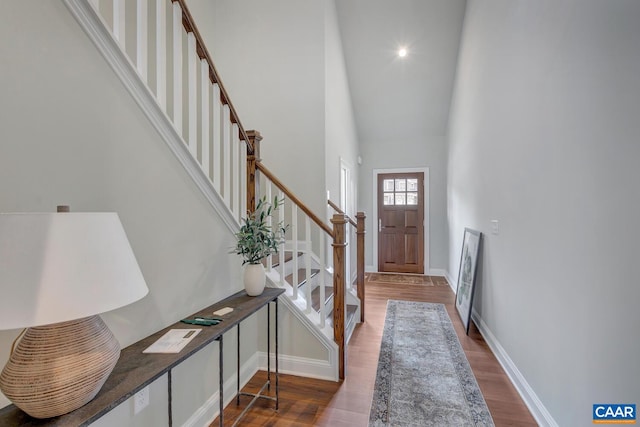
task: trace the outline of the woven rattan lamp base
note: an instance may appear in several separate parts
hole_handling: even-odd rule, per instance
[[[7,398],[26,413],[36,418],[49,418],[70,412],[82,406],[94,398],[115,366],[120,354],[119,343],[99,316],[91,316],[82,319],[45,326],[29,328],[11,355],[0,376],[0,388]]]

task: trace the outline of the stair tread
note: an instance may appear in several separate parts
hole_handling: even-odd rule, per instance
[[[313,308],[316,312],[320,310],[320,286],[314,288],[311,293],[312,305]],[[329,285],[325,285],[325,303],[327,303],[333,295],[333,286]]]
[[[293,259],[293,251],[285,251],[284,253],[285,257],[284,258],[284,262],[285,264]],[[272,268],[279,266],[279,254],[274,254],[272,258]],[[263,261],[263,265],[266,267],[267,260],[266,257]],[[304,252],[298,252],[298,256],[302,256]]]
[[[298,271],[298,286],[299,286],[303,285],[306,281],[306,268],[299,268]],[[315,277],[320,271],[321,270],[317,269],[312,268],[311,271],[311,278]],[[293,273],[288,275],[285,279],[288,283],[293,284]]]
[[[345,324],[348,325],[354,320],[356,312],[358,308],[358,306],[357,305],[347,304],[346,309],[346,320]],[[331,327],[333,327],[333,312],[332,312],[327,316],[326,321],[327,319],[327,324]],[[346,331],[347,327],[345,327]]]

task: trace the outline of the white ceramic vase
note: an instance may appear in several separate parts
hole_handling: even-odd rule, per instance
[[[265,287],[266,280],[266,276],[263,264],[259,263],[260,264],[246,264],[244,270],[243,275],[243,279],[246,292],[250,296],[256,296],[260,295],[263,291]]]

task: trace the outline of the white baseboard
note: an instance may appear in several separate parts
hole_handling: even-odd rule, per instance
[[[369,273],[376,272],[377,272],[377,268],[375,266],[371,265],[366,265],[365,268],[365,272]]]
[[[434,276],[442,276],[446,278],[448,274],[448,272],[444,269],[431,268],[430,270],[429,268],[429,275]]]
[[[335,381],[334,369],[328,361],[322,360],[303,358],[284,355],[280,355],[279,373],[289,374],[313,378]],[[219,414],[219,392],[215,392],[181,427],[208,427]],[[266,352],[257,352],[246,362],[241,366],[240,373],[240,388],[244,387],[257,371],[267,369],[267,357]],[[232,401],[235,396],[236,388],[236,380],[235,375],[224,383],[224,406],[228,405]],[[275,367],[275,359],[273,353],[271,356],[271,368],[273,373]]]
[[[279,360],[279,373],[289,374],[294,375],[307,377],[326,380],[336,381],[335,370],[328,361],[324,360],[306,358],[284,355],[280,355]],[[258,352],[258,366],[262,371],[267,369],[267,352]],[[271,354],[271,369],[274,370],[275,362],[274,354]]]
[[[448,271],[445,271],[445,275],[444,276],[455,295],[457,291],[457,285],[454,281],[450,275]]]
[[[487,344],[495,356],[537,422],[540,426],[547,427],[558,427],[558,424],[547,410],[509,356],[488,327],[475,310],[472,310],[472,318]]]
[[[219,393],[217,390],[181,427],[208,427],[219,414]],[[255,374],[258,370],[259,353],[256,353],[246,362],[240,367],[240,388],[244,387]],[[236,392],[236,378],[234,374],[231,378],[224,382],[224,406],[228,404],[234,399]]]

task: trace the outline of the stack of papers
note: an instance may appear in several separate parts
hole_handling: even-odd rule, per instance
[[[202,329],[171,329],[154,343],[143,351],[143,353],[179,353]]]

